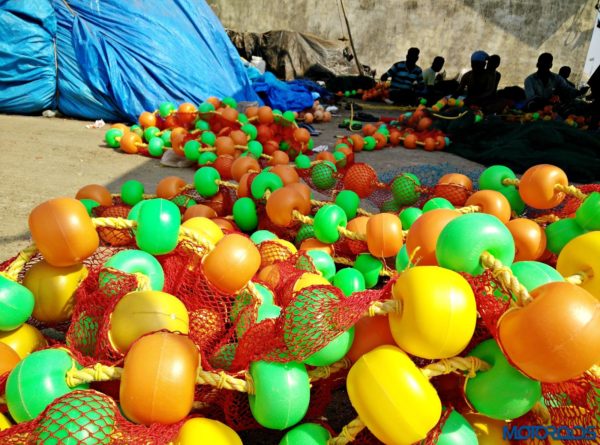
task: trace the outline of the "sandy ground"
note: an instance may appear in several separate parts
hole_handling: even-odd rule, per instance
[[[191,183],[195,171],[191,168],[175,168],[162,166],[158,160],[134,155],[127,155],[106,147],[103,141],[105,129],[89,129],[85,127],[89,122],[67,119],[0,115],[0,132],[3,136],[3,150],[1,155],[2,177],[0,188],[0,261],[10,258],[29,244],[28,215],[35,206],[45,200],[61,196],[73,196],[82,186],[94,183],[104,185],[113,192],[118,193],[121,185],[129,179],[137,179],[144,184],[148,193],[153,193],[159,180],[165,176],[178,175]],[[447,171],[476,172],[480,170],[479,165],[447,153],[391,148],[375,152],[357,154],[357,161],[370,163],[385,181],[397,173],[407,169],[420,172],[431,171],[436,178]],[[340,118],[329,124],[315,124],[316,128],[323,133],[315,139],[316,145],[327,144],[333,146],[336,135],[347,134],[346,130],[337,128],[340,119],[347,116],[345,110]],[[394,111],[383,111],[377,114],[394,116]]]

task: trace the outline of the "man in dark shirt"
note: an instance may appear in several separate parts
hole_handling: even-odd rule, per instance
[[[528,102],[526,108],[531,111],[535,111],[540,109],[552,102],[556,100],[557,95],[562,102],[569,102],[582,93],[567,84],[564,78],[550,71],[553,63],[553,56],[549,53],[544,53],[539,56],[537,64],[537,71],[526,78],[524,83],[526,98]]]
[[[420,52],[418,48],[410,48],[407,53],[405,61],[395,63],[381,78],[384,81],[391,77],[390,99],[396,103],[401,104],[415,104],[417,99],[417,95],[423,92],[424,88],[424,82],[421,68],[416,65]]]
[[[459,85],[458,94],[466,94],[466,98],[465,103],[469,105],[483,105],[495,94],[495,74],[486,70],[486,64],[489,58],[488,54],[483,51],[475,51],[471,57],[471,70],[464,74]]]
[[[497,71],[497,69],[501,63],[501,59],[499,55],[495,54],[489,57],[486,69],[490,75],[493,79],[494,83],[494,92],[496,92],[501,78],[501,73]]]
[[[571,68],[568,66],[562,66],[559,70],[558,75],[564,79],[567,84],[568,85],[573,88],[575,88],[575,85],[567,79],[570,77],[571,72]]]

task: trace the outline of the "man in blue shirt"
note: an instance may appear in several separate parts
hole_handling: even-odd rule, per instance
[[[417,99],[417,95],[424,92],[424,84],[422,71],[420,67],[416,65],[420,53],[419,49],[413,47],[408,50],[405,61],[395,63],[381,78],[384,81],[391,77],[390,99],[397,104],[401,104],[412,105],[416,103]]]

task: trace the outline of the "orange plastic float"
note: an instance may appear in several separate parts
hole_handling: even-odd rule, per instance
[[[90,199],[95,201],[102,206],[108,207],[112,205],[112,196],[109,190],[105,187],[101,185],[95,184],[91,184],[83,187],[76,194],[75,198],[80,200],[83,199]]]
[[[169,333],[159,332],[144,337],[137,341],[126,355],[120,385],[120,402],[124,413],[131,421],[147,425],[154,423],[170,424],[184,419],[191,411],[194,398],[196,371],[198,367],[198,352],[193,342],[185,336]]]
[[[57,267],[66,267],[78,264],[95,252],[99,245],[99,238],[93,223],[85,208],[78,200],[70,198],[57,198],[39,205],[32,211],[29,217],[29,226],[33,240],[48,263]]]

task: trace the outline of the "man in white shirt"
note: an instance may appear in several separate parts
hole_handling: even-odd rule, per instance
[[[442,69],[446,60],[440,56],[436,56],[433,61],[431,67],[427,68],[423,73],[423,79],[426,87],[430,88],[436,84],[440,80],[444,80],[445,73],[438,74]]]

